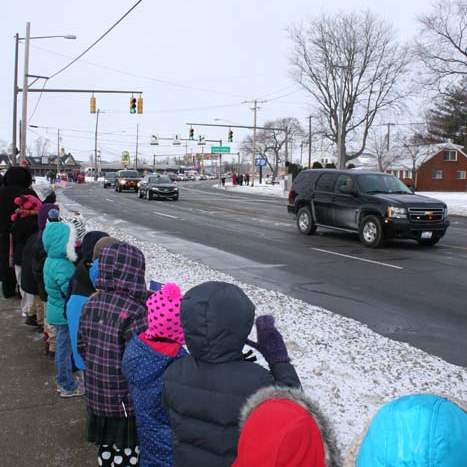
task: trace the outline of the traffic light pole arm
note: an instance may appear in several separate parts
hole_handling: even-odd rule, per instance
[[[53,93],[83,93],[106,94],[136,94],[140,95],[144,93],[141,91],[111,90],[106,90],[84,89],[49,89],[47,88],[43,89],[37,88],[33,89],[29,88],[28,92]],[[23,88],[18,88],[18,92],[23,92]]]
[[[253,126],[241,125],[232,125],[220,124],[198,123],[186,123],[186,125],[195,126],[214,127],[233,128],[254,129],[254,127]],[[284,128],[281,128],[265,127],[256,126],[256,129],[274,131],[288,131]]]

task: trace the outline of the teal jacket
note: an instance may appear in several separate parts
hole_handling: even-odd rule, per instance
[[[61,222],[55,222],[47,224],[42,236],[43,245],[47,255],[44,267],[44,283],[48,295],[46,317],[48,323],[54,325],[63,325],[68,324],[64,313],[65,307],[65,300],[70,280],[74,273],[75,269],[74,263],[77,259],[75,248],[76,240],[76,235],[73,227],[68,224]]]
[[[399,398],[383,406],[374,417],[358,451],[355,467],[467,467],[467,412],[457,404],[445,398],[429,394],[418,394]]]

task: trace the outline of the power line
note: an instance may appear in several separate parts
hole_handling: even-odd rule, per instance
[[[74,59],[49,77],[49,80],[55,77],[65,71],[80,59],[96,45],[105,37],[121,22],[144,0],[138,0],[124,15],[109,28],[95,41],[86,49],[79,55]]]

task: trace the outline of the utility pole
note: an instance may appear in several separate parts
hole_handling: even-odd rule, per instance
[[[254,187],[255,180],[256,162],[256,134],[257,116],[257,112],[258,108],[257,104],[257,100],[255,98],[254,102],[253,113],[254,113],[253,120],[253,137],[252,158],[252,169],[251,182],[251,186]]]
[[[345,169],[345,155],[343,149],[343,112],[344,90],[344,85],[343,80],[341,75],[339,88],[338,111],[338,123],[337,134],[338,156],[338,169]]]
[[[17,105],[18,83],[18,59],[19,37],[18,32],[15,36],[15,45],[14,78],[13,103],[13,117],[12,140],[12,165],[16,165],[17,149]]]
[[[392,123],[389,123],[389,122],[385,125],[387,125],[387,152],[391,151],[390,150],[390,138],[391,126],[396,124]]]
[[[60,164],[59,166],[60,158],[60,130],[58,127],[57,132],[57,152],[56,167],[57,175],[59,174],[60,170]]]
[[[139,136],[139,123],[137,123],[136,136],[136,140],[135,157],[135,170],[138,170],[138,154]]]
[[[310,170],[311,166],[311,157],[312,151],[311,147],[312,137],[311,133],[312,121],[312,117],[311,114],[308,118],[308,131],[309,129],[308,136],[308,167]]]
[[[96,182],[98,179],[98,166],[97,155],[98,135],[98,126],[100,110],[101,109],[97,109],[96,116],[95,136],[94,153],[94,167],[95,173],[94,178]]]
[[[156,171],[156,155],[154,152],[153,157],[153,173],[157,172]]]
[[[27,140],[26,136],[27,132],[27,109],[28,87],[29,63],[29,56],[30,34],[30,22],[27,22],[26,25],[25,45],[24,58],[24,66],[23,85],[22,108],[22,118],[21,123],[22,127],[21,136],[21,149],[20,160],[26,160],[26,148]]]

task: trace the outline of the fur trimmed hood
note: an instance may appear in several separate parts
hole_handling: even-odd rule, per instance
[[[464,467],[467,456],[467,403],[446,396],[430,394],[416,394],[400,397],[383,405],[364,429],[361,435],[357,437],[346,455],[344,467],[369,467],[401,464],[425,467],[442,467],[448,465],[455,467]]]
[[[277,465],[285,465],[278,460],[283,454],[283,445],[293,438],[296,443],[289,447],[295,451],[302,451],[310,467],[318,466],[333,467],[340,467],[341,463],[334,435],[325,417],[315,402],[310,399],[301,389],[271,386],[260,390],[248,399],[241,412],[240,419],[240,427],[242,431],[239,443],[237,460],[233,467],[251,465],[251,459],[247,461],[248,453],[248,447],[242,437],[251,436],[253,428],[246,430],[253,414],[263,404],[270,404],[263,418],[266,424],[271,420],[270,415],[277,408],[273,407],[274,402],[290,402],[294,404],[289,406],[290,410],[280,427],[283,432],[279,441],[272,441],[267,446],[274,445],[275,451],[268,450],[271,459],[264,459],[264,465],[272,466]],[[305,428],[305,423],[315,425],[319,431],[323,453],[318,456],[309,453],[322,449],[317,442],[317,437],[310,436],[310,430]],[[269,435],[263,433],[254,440],[256,447],[261,440]],[[305,409],[306,413],[301,410],[297,413],[294,409],[299,409],[295,406]],[[313,420],[304,420],[307,413]],[[306,438],[305,442],[300,443],[299,437]],[[276,435],[279,429],[270,430]],[[324,464],[317,459],[324,458]],[[248,436],[245,431],[250,431]],[[266,405],[262,406],[266,410]]]
[[[66,258],[74,264],[78,259],[75,247],[77,240],[76,231],[72,225],[62,222],[54,222],[47,224],[42,237],[44,248],[47,253],[47,256],[51,258]]]

